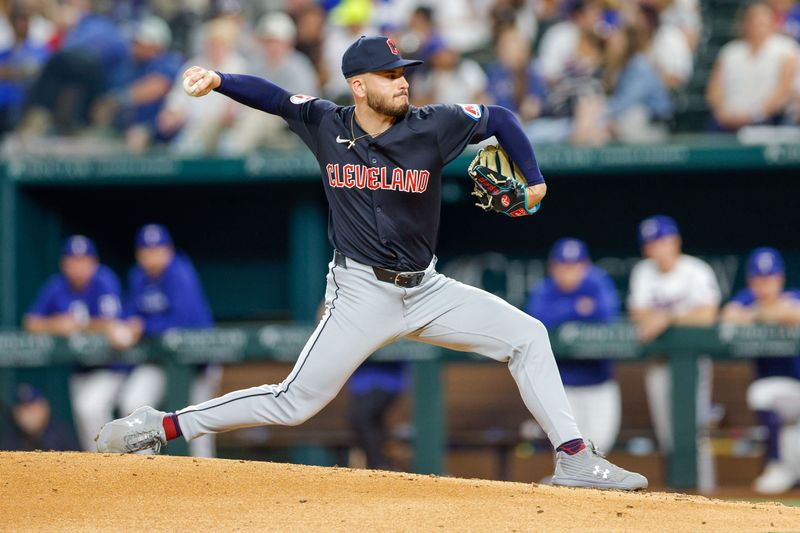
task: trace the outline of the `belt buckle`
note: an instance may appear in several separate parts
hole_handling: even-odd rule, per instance
[[[400,272],[395,276],[394,283],[395,286],[403,288],[408,288],[410,284],[416,281],[414,286],[419,285],[420,281],[422,280],[419,278],[425,274],[421,272]],[[400,284],[400,279],[407,280],[404,284]]]
[[[405,285],[401,284],[400,281],[402,279],[407,279],[408,274],[406,273],[400,272],[395,275],[394,284],[396,286],[401,288],[405,288]]]

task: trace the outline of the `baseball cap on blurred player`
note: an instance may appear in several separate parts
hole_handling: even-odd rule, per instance
[[[258,36],[264,39],[273,39],[288,42],[294,42],[296,35],[296,27],[291,17],[282,12],[273,12],[265,15],[260,19],[257,25],[257,32]]]
[[[368,72],[379,72],[402,67],[410,67],[422,64],[422,60],[411,60],[402,58],[397,47],[391,38],[383,36],[362,36],[346,50],[342,59],[342,72],[345,78]]]
[[[42,392],[37,388],[27,383],[22,383],[17,387],[16,396],[16,404],[18,405],[29,404],[43,398]]]
[[[551,262],[562,263],[574,263],[585,262],[590,260],[589,252],[587,244],[581,240],[573,238],[562,238],[555,243],[551,249],[549,259]]]
[[[168,48],[172,39],[171,31],[167,23],[161,18],[154,16],[147,16],[140,21],[137,26],[134,35],[134,40],[139,43],[154,46],[160,48]]]
[[[785,271],[782,256],[776,249],[769,247],[763,247],[753,250],[750,254],[747,261],[747,276],[751,277],[783,275]]]
[[[82,235],[74,235],[67,238],[64,243],[62,252],[62,256],[67,257],[75,257],[79,256],[92,257],[97,257],[97,251],[93,242],[88,238]]]
[[[675,235],[679,235],[679,231],[678,226],[674,219],[668,216],[662,215],[655,215],[642,221],[639,226],[639,242],[642,245],[658,240],[664,237]]]
[[[161,246],[172,246],[173,242],[169,231],[162,224],[147,224],[137,231],[135,242],[136,248],[143,248]]]

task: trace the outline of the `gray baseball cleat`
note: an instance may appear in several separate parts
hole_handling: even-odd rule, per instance
[[[591,442],[587,442],[587,447],[572,456],[562,451],[557,452],[555,469],[551,484],[561,486],[624,490],[639,490],[647,488],[648,484],[647,478],[637,473],[627,471],[613,464],[607,460],[599,453]]]
[[[161,447],[166,445],[167,439],[162,424],[165,413],[148,406],[144,406],[136,409],[128,416],[106,423],[95,438],[98,452],[125,453],[132,453],[147,450],[152,450],[156,453],[160,452]]]

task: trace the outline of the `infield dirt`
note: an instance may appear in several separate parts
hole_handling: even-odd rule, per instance
[[[728,502],[672,493],[621,493],[469,479],[457,479],[389,472],[301,466],[261,462],[176,457],[44,452],[0,452],[0,530],[9,531],[356,531],[526,531],[713,532],[800,531],[800,509],[771,503]]]

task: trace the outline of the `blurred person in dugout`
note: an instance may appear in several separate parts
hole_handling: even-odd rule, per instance
[[[101,96],[92,108],[92,124],[102,129],[109,128],[122,135],[129,150],[138,153],[145,151],[155,141],[164,140],[158,137],[157,118],[165,99],[177,76],[182,60],[179,54],[169,51],[171,32],[165,21],[155,16],[149,16],[139,22],[134,31],[131,52],[127,59],[117,66],[109,82],[108,91]]]
[[[754,481],[754,490],[764,494],[777,494],[790,490],[800,479],[800,433],[797,425],[800,414],[800,354],[789,357],[759,357],[755,359],[755,379],[749,387],[747,393],[748,407],[756,413],[761,424],[767,429],[766,452],[766,464],[762,474]],[[753,250],[749,256],[746,263],[747,287],[738,292],[722,310],[722,323],[732,325],[767,324],[787,326],[800,326],[800,290],[786,288],[784,261],[779,252],[773,248],[764,247]]]
[[[234,102],[220,94],[212,93],[203,101],[187,97],[181,79],[176,79],[157,118],[158,136],[168,140],[171,150],[183,155],[211,155],[218,154],[221,141],[231,130],[240,118],[242,111]],[[193,65],[209,65],[210,69],[228,72],[247,72],[247,61],[237,50],[237,25],[227,18],[218,18],[207,22],[203,27],[203,52],[185,63],[181,71]]]
[[[108,336],[112,345],[119,349],[127,349],[138,343],[142,337],[158,337],[173,329],[206,329],[214,327],[212,315],[196,271],[188,256],[176,250],[169,232],[163,225],[149,223],[138,230],[135,240],[137,264],[129,271],[127,296],[123,309],[122,318],[109,325]],[[196,404],[216,396],[221,378],[221,368],[214,365],[200,365],[190,391],[190,403]],[[142,405],[157,405],[162,401],[166,386],[166,378],[162,369],[151,365],[146,365],[151,371],[148,381],[141,383],[143,394],[148,394],[151,400],[138,402],[127,413]],[[212,457],[216,454],[214,435],[208,435],[188,443],[191,455],[198,457]],[[95,434],[101,429],[98,425],[94,430]]]
[[[617,291],[608,273],[592,263],[587,245],[582,239],[564,238],[557,241],[551,249],[548,261],[548,276],[532,289],[525,308],[526,313],[539,319],[551,331],[568,322],[606,323],[614,321],[619,317],[621,305]],[[578,360],[559,360],[557,362],[568,400],[573,409],[574,415],[586,438],[590,440],[602,451],[609,452],[613,447],[619,431],[621,418],[621,402],[619,385],[614,378],[612,361],[608,359]]]
[[[630,291],[627,304],[631,320],[635,322],[641,342],[652,341],[671,326],[712,326],[716,319],[721,297],[717,279],[710,265],[698,258],[682,253],[682,242],[677,224],[670,216],[656,215],[643,220],[639,227],[639,240],[644,258],[633,267],[630,280]],[[712,361],[707,357],[697,357],[698,383],[696,392],[698,435],[698,487],[703,493],[715,489],[715,467],[708,427],[711,423],[712,377]],[[662,453],[669,454],[674,446],[671,403],[672,387],[669,365],[661,360],[646,369],[645,386],[654,430]]]
[[[319,95],[319,89],[316,73],[310,59],[295,49],[297,31],[294,23],[288,15],[278,12],[265,14],[259,21],[256,28],[256,35],[259,46],[259,53],[250,57],[250,65],[246,71],[269,80],[298,94]],[[247,107],[240,110],[242,115],[232,127],[230,132],[223,140],[221,148],[224,154],[229,155],[248,153],[260,148],[289,148],[298,145],[295,136],[287,135],[288,129],[285,122],[279,117],[266,114],[259,110]],[[236,106],[235,102],[225,99],[230,104]]]
[[[104,333],[112,322],[120,313],[120,283],[115,273],[99,262],[96,245],[85,236],[76,235],[67,238],[63,246],[59,273],[50,277],[25,315],[23,322],[24,329],[29,333],[68,336],[80,333]],[[123,364],[115,364],[105,367],[97,368],[79,367],[77,372],[70,378],[70,392],[72,408],[79,439],[84,450],[95,450],[93,439],[99,426],[112,419],[114,407],[119,406],[121,412],[128,412],[149,398],[136,394],[135,383],[147,378],[149,372],[146,368]]]
[[[348,411],[348,419],[358,446],[364,452],[366,467],[372,469],[391,469],[393,465],[385,449],[389,436],[386,420],[388,413],[398,399],[408,388],[408,368],[405,362],[374,362],[366,361],[353,373],[348,382],[348,389],[351,395],[351,400]]]
[[[793,38],[777,33],[773,10],[768,4],[758,2],[746,7],[741,15],[740,26],[741,38],[728,43],[720,50],[707,86],[706,98],[713,114],[708,128],[713,131],[735,131],[746,125],[780,124],[791,98],[796,77],[798,57],[798,47]]]
[[[9,409],[3,406],[0,415],[0,450],[29,451],[39,450],[74,451],[80,448],[69,427],[59,421],[52,418],[50,403],[38,389],[26,383],[22,383],[17,388],[14,405]]]

